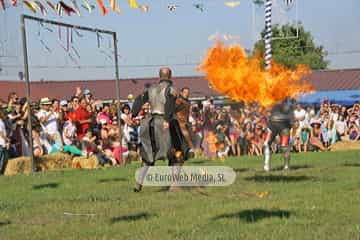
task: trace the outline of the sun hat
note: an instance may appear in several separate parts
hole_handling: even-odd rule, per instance
[[[45,97],[46,98],[41,98],[40,103],[40,105],[51,105],[52,103],[49,98]]]

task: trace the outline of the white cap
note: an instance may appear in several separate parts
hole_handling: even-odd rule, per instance
[[[66,100],[61,100],[60,102],[60,106],[63,106],[68,105],[68,101]]]

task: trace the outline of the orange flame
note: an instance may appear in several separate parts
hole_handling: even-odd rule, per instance
[[[272,62],[270,71],[264,71],[260,66],[261,56],[256,56],[249,58],[244,50],[240,45],[226,46],[222,43],[218,41],[208,52],[207,56],[197,70],[200,72],[204,72],[212,88],[222,94],[223,94],[236,101],[243,101],[247,103],[253,102],[257,102],[263,106],[267,107],[272,105],[289,97],[295,98],[300,94],[313,92],[312,86],[302,80],[304,76],[310,74],[309,68],[304,65],[298,65],[294,71],[279,64]]]

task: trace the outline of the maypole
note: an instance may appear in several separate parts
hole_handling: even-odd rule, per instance
[[[269,70],[271,67],[272,52],[271,48],[272,32],[272,28],[271,24],[272,20],[272,0],[266,0],[265,7],[265,66],[266,70]]]

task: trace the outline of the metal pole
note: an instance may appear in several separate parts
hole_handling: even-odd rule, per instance
[[[119,79],[120,81],[119,72],[118,55],[117,40],[117,36],[116,32],[113,32],[112,35],[113,35],[113,39],[115,59],[115,74],[116,78],[115,83],[116,92],[117,104],[117,113],[118,131],[119,137],[120,147],[122,150],[122,136],[121,121],[120,100],[120,86]],[[121,149],[120,152],[120,162],[122,162],[122,151]]]
[[[272,51],[271,47],[272,33],[272,24],[271,26],[272,18],[272,0],[266,0],[265,7],[265,67],[268,71],[271,67]]]
[[[29,135],[28,138],[30,150],[31,164],[31,169],[33,173],[35,170],[35,166],[33,153],[33,149],[32,128],[32,123],[31,118],[32,114],[31,109],[30,88],[29,72],[27,44],[26,37],[26,31],[25,20],[26,16],[25,15],[21,15],[21,21],[22,41],[23,48],[24,68],[24,72],[26,83],[26,94],[28,106],[28,112],[29,110],[28,117],[28,122],[27,127]]]

